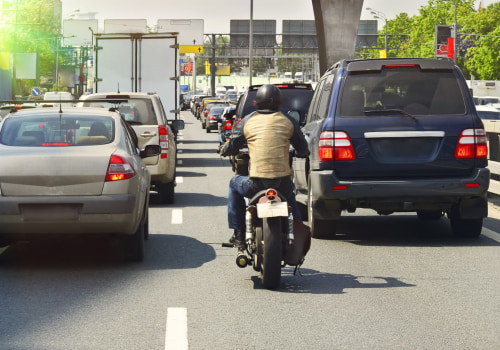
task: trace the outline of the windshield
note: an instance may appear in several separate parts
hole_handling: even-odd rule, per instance
[[[109,101],[104,101],[105,97],[102,97],[103,100],[93,101],[89,99],[83,101],[83,107],[112,108],[118,108],[118,109],[125,121],[134,122],[137,124],[148,125],[156,125],[158,124],[151,99],[135,98],[116,99],[115,102],[110,99]]]
[[[464,115],[466,111],[465,103],[457,80],[452,71],[421,71],[418,67],[413,68],[391,68],[375,72],[371,71],[367,73],[354,72],[347,76],[341,99],[340,112],[340,117],[364,117],[368,115],[373,116],[387,116],[383,113],[372,113],[387,110],[392,112],[401,111],[401,113],[391,113],[391,115],[409,115],[428,116],[451,115]]]
[[[86,116],[82,115],[74,116],[62,116],[58,115],[45,115],[14,117],[5,119],[3,126],[0,132],[0,144],[11,146],[28,146],[32,147],[61,146],[78,146],[104,144],[111,143],[114,139],[115,127],[113,118],[101,116]]]

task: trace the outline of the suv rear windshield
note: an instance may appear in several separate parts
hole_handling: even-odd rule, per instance
[[[347,76],[342,94],[339,114],[343,117],[386,116],[395,112],[395,116],[403,114],[426,116],[453,115],[464,115],[466,111],[464,99],[456,77],[452,71],[431,70],[427,71],[421,70],[417,67],[408,68],[387,68],[380,71],[360,72],[353,72]]]
[[[45,147],[77,146],[100,145],[109,143],[114,140],[115,128],[114,119],[110,117],[104,117],[87,115],[70,116],[55,114],[57,115],[27,116],[11,118],[6,119],[0,133],[0,143],[4,145],[13,146]]]
[[[131,122],[138,125],[158,125],[157,119],[155,114],[153,105],[151,99],[137,98],[117,98],[116,102],[111,99],[105,101],[103,96],[102,100],[96,101],[89,99],[83,101],[83,107],[114,108],[118,108],[118,109],[125,121]]]
[[[310,88],[290,88],[282,87],[278,86],[280,89],[282,97],[282,103],[281,110],[283,113],[287,113],[291,111],[299,111],[301,116],[306,116],[314,91]],[[255,99],[257,89],[253,90],[249,90],[247,98],[242,110],[238,115],[239,118],[243,118],[256,110]]]

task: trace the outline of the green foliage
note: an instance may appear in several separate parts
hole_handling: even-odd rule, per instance
[[[458,35],[457,44],[457,64],[468,78],[472,74],[478,79],[500,79],[500,2],[489,5],[486,9],[476,9],[474,0],[429,0],[427,5],[420,8],[418,15],[410,17],[405,13],[398,14],[395,19],[387,21],[387,29],[389,40],[388,57],[435,57],[435,25],[453,25],[455,20],[455,5],[457,10]],[[364,50],[359,53],[363,57],[378,57],[378,50]],[[383,47],[384,42],[385,27],[379,33],[378,47]],[[405,38],[402,34],[409,34]]]
[[[61,6],[58,0],[15,0],[10,2],[2,1],[3,6],[0,15],[0,52],[21,53],[39,53],[39,69],[40,75],[52,75],[54,71],[56,51],[58,47],[58,41],[61,31]]]

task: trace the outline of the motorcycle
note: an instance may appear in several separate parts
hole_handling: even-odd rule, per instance
[[[258,192],[251,198],[247,199],[245,218],[246,230],[245,238],[246,248],[239,247],[236,259],[236,265],[241,268],[252,265],[254,270],[260,273],[260,279],[265,289],[275,289],[280,285],[281,277],[281,269],[287,265],[296,267],[295,272],[301,266],[310,247],[311,237],[309,228],[293,217],[291,208],[284,197],[274,189],[278,184],[274,179],[262,179],[265,189]],[[223,243],[223,247],[235,247],[230,243]]]

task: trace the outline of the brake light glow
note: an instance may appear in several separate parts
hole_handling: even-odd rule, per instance
[[[132,166],[128,163],[126,159],[118,155],[113,154],[110,159],[107,172],[105,182],[124,180],[131,178],[136,175],[136,173]]]
[[[163,159],[167,158],[167,154],[169,146],[169,142],[168,131],[166,127],[167,126],[160,125],[159,128],[159,139],[161,150],[161,152],[160,157]]]
[[[383,65],[384,68],[414,68],[418,66],[415,64],[389,64],[387,65]]]
[[[348,134],[342,131],[323,131],[320,136],[318,154],[320,161],[331,161],[335,160],[340,161],[351,161],[356,159],[355,153],[351,142]]]
[[[488,151],[486,134],[484,129],[466,129],[462,131],[462,132],[457,143],[455,154],[455,158],[460,159],[487,158]]]
[[[266,197],[270,200],[275,200],[277,195],[277,194],[276,190],[272,189],[268,189],[266,193]]]
[[[50,142],[48,143],[42,143],[42,146],[54,146],[58,147],[65,146],[69,146],[72,144],[65,142]]]

